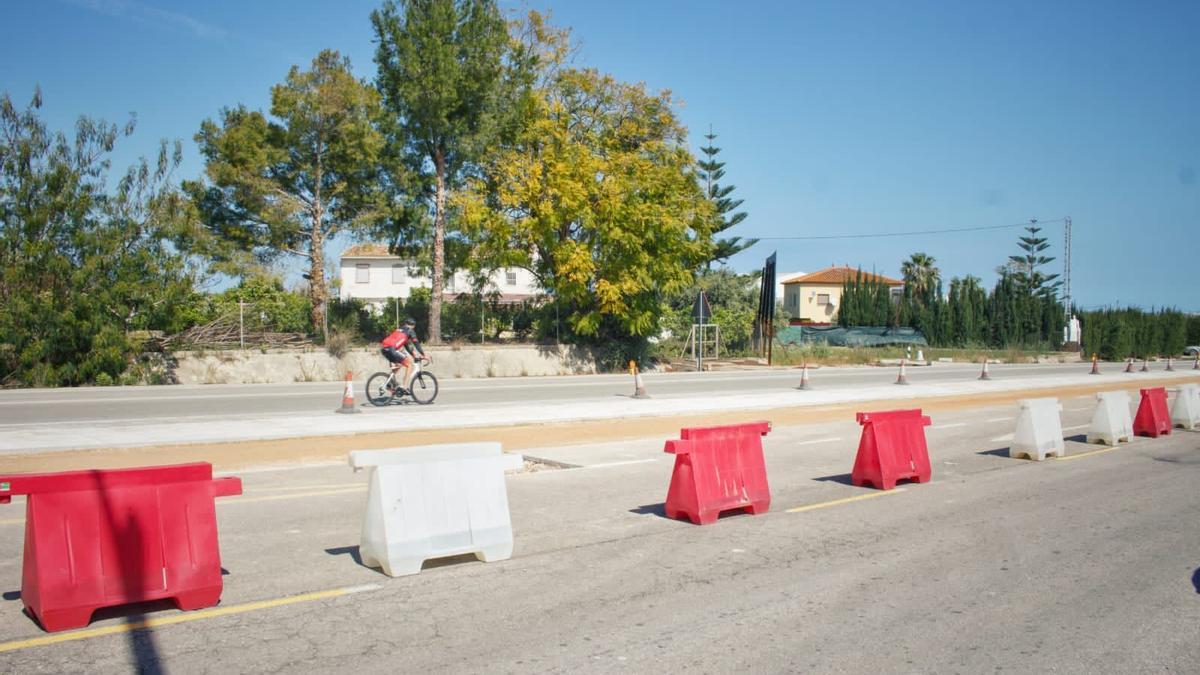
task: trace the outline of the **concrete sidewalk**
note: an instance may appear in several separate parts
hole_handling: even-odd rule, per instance
[[[910,386],[894,386],[888,373],[881,371],[879,385],[799,391],[788,385],[764,392],[722,396],[707,394],[679,394],[636,400],[626,396],[610,396],[556,403],[552,402],[523,403],[515,393],[507,402],[485,404],[467,413],[460,408],[410,405],[375,408],[359,399],[361,415],[329,414],[249,414],[199,420],[192,418],[131,420],[109,423],[92,421],[7,427],[0,437],[0,454],[17,454],[76,449],[117,448],[221,442],[250,441],[444,429],[463,429],[538,424],[724,413],[728,412],[813,407],[858,401],[950,397],[1083,386],[1129,389],[1155,382],[1200,381],[1200,376],[1190,371],[1153,373],[1153,381],[1137,374],[1024,376],[1020,378],[923,383],[917,375],[909,374]]]

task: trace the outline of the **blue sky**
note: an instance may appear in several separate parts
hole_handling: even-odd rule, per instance
[[[1117,303],[1200,310],[1196,264],[1200,240],[1200,3],[1018,2],[731,2],[611,1],[503,3],[506,8],[551,10],[555,24],[571,27],[580,51],[576,62],[677,95],[696,150],[711,123],[747,218],[737,234],[778,237],[993,226],[1073,217],[1073,296],[1086,307]],[[327,46],[349,55],[362,78],[374,76],[369,13],[378,2],[97,0],[9,2],[0,29],[0,87],[22,103],[39,83],[44,91],[44,116],[56,128],[69,128],[79,113],[121,122],[136,111],[139,131],[115,155],[118,166],[154,151],[160,138],[185,140],[184,179],[203,171],[192,138],[201,121],[227,105],[267,106],[269,87]],[[1015,250],[1016,228],[969,233],[829,241],[766,240],[731,261],[742,272],[759,267],[766,255],[778,250],[780,271],[812,270],[842,262],[897,276],[900,261],[916,250],[935,256],[945,278],[975,273],[991,285],[995,267]],[[1061,265],[1061,224],[1050,223],[1043,232],[1051,238]]]

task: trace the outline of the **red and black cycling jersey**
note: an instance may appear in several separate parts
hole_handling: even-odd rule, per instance
[[[420,349],[419,342],[415,333],[412,329],[403,327],[394,331],[383,340],[380,343],[382,347],[387,348],[400,349],[406,347]]]

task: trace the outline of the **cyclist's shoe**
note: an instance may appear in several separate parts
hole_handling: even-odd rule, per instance
[[[395,388],[395,394],[393,395],[400,396],[410,395],[410,391],[402,387]]]

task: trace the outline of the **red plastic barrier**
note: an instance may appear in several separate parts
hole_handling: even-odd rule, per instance
[[[923,416],[920,409],[881,412],[857,413],[856,419],[863,427],[852,475],[852,482],[856,487],[868,484],[885,491],[894,488],[898,480],[909,479],[918,483],[928,482],[931,478],[931,470],[924,430],[932,422],[928,416]]]
[[[668,518],[686,517],[696,524],[712,524],[723,510],[744,509],[753,515],[767,512],[771,502],[763,456],[761,438],[771,430],[770,422],[762,421],[747,424],[681,429],[681,440],[667,440],[664,451],[677,455],[665,505],[665,512]]]
[[[1157,437],[1161,435],[1169,435],[1172,429],[1168,409],[1166,390],[1164,387],[1141,389],[1141,400],[1133,424],[1134,435],[1142,436]]]
[[[0,503],[10,503],[12,495],[27,495],[21,598],[28,611],[39,620],[44,629],[51,632],[86,626],[96,608],[168,598],[181,610],[190,610],[217,604],[222,588],[214,497],[242,494],[239,477],[214,479],[208,462],[168,466],[0,476]]]

